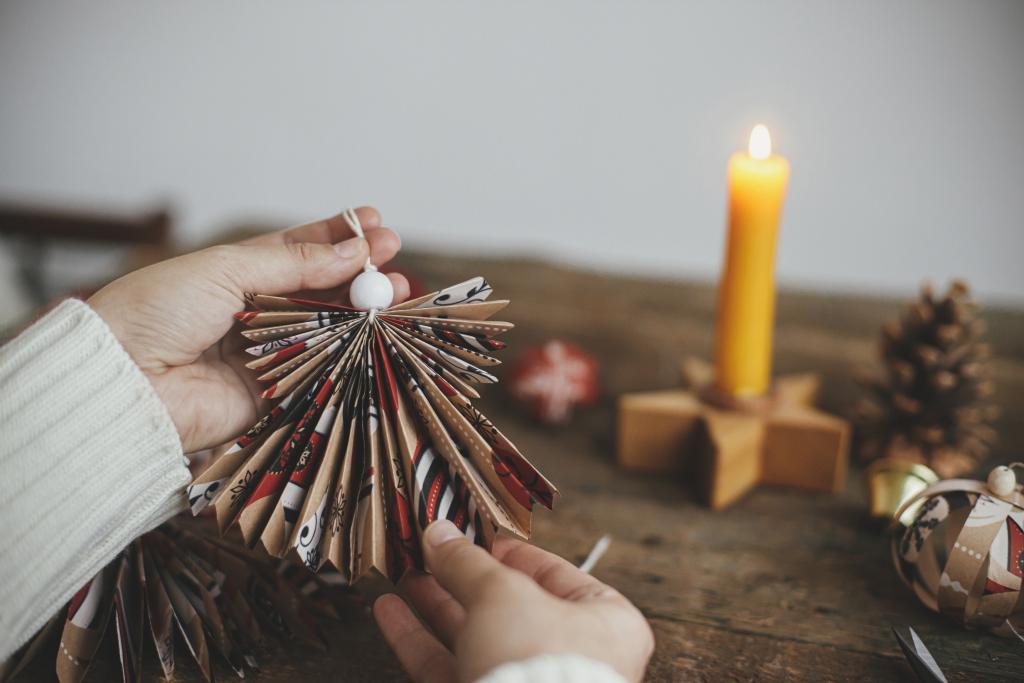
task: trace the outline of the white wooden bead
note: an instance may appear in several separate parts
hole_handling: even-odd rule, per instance
[[[987,482],[988,487],[996,496],[1005,497],[1010,495],[1014,492],[1017,483],[1015,474],[1011,468],[1006,466],[998,466],[991,471],[988,477]]]
[[[388,308],[392,303],[394,295],[393,285],[386,275],[375,270],[368,270],[357,276],[352,283],[350,290],[350,300],[355,308],[363,310],[375,309],[379,310]]]

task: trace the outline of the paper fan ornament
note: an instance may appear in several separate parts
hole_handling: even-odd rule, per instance
[[[181,657],[195,661],[205,681],[213,681],[212,657],[222,658],[242,679],[246,671],[258,668],[256,655],[267,649],[269,635],[281,639],[297,638],[324,649],[314,615],[337,617],[338,613],[328,601],[309,597],[326,586],[298,585],[287,577],[287,569],[272,566],[280,562],[207,534],[199,523],[187,518],[171,521],[133,541],[118,557],[87,582],[35,637],[0,668],[0,682],[15,676],[34,658],[45,655],[48,644],[56,647],[56,674],[60,683],[78,683],[85,678],[105,636],[115,639],[123,681],[141,681],[144,650],[154,647],[164,676],[170,680]],[[296,566],[310,580],[320,580]]]
[[[352,583],[374,571],[395,581],[410,567],[421,566],[418,532],[437,519],[448,518],[475,542],[488,547],[499,532],[528,538],[534,502],[550,508],[557,490],[473,404],[478,386],[498,381],[491,371],[500,362],[490,354],[506,346],[495,338],[513,327],[512,323],[487,320],[509,303],[487,300],[492,289],[481,277],[393,306],[390,281],[368,264],[351,286],[352,307],[297,298],[256,295],[249,297],[253,309],[236,315],[249,328],[241,333],[254,344],[246,351],[257,357],[247,364],[268,385],[262,396],[278,403],[192,483],[187,492],[194,514],[212,504],[222,532],[236,522],[248,544],[261,543],[271,554],[282,556],[294,547],[305,564],[314,571],[328,561]],[[363,234],[353,211],[344,213],[356,234]]]

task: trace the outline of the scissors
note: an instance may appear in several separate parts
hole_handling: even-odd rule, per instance
[[[931,654],[912,627],[908,627],[910,643],[892,626],[893,633],[908,662],[918,679],[924,683],[949,683]]]

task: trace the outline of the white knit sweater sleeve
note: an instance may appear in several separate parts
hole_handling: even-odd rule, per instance
[[[512,662],[499,666],[477,681],[477,683],[626,683],[625,679],[609,665],[580,655],[567,653],[543,655],[519,662]]]
[[[0,662],[28,640],[81,586],[136,537],[186,507],[183,489],[190,479],[174,424],[153,388],[98,315],[82,301],[68,299],[0,350],[0,612]]]

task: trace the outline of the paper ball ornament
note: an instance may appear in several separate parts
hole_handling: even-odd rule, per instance
[[[511,374],[510,384],[512,395],[529,408],[533,415],[543,422],[550,424],[558,424],[567,421],[575,407],[593,404],[598,398],[598,361],[579,347],[568,342],[555,339],[527,350],[518,361]]]
[[[899,575],[927,607],[951,617],[967,627],[987,629],[1002,635],[1024,634],[1024,604],[1021,599],[1024,573],[1024,495],[1015,480],[1005,487],[1006,471],[989,479],[998,482],[999,494],[986,483],[970,480],[945,480],[929,487],[903,504],[895,519],[914,506],[920,506],[911,525],[893,539],[892,554]]]
[[[87,582],[35,637],[0,668],[0,681],[14,676],[32,660],[45,654],[59,632],[60,638],[55,654],[57,679],[63,683],[77,683],[85,678],[105,636],[115,639],[124,681],[141,681],[143,651],[153,645],[165,677],[172,679],[176,665],[176,640],[183,643],[206,681],[212,681],[211,651],[220,655],[240,677],[257,667],[257,656],[268,648],[268,636],[283,640],[297,638],[324,649],[325,645],[314,616],[339,616],[326,600],[317,605],[315,595],[329,589],[295,564],[306,579],[300,586],[266,556],[206,534],[199,523],[188,518],[172,520],[132,542],[116,559]]]
[[[551,507],[556,490],[470,401],[479,396],[475,387],[497,381],[491,370],[500,362],[490,354],[505,347],[496,337],[513,327],[511,323],[487,320],[509,302],[487,300],[492,290],[482,278],[478,278],[381,310],[364,310],[306,299],[251,295],[253,309],[236,316],[250,328],[241,333],[255,344],[246,350],[257,357],[248,364],[269,387],[262,394],[277,404],[194,481],[187,491],[194,514],[212,504],[221,530],[236,522],[248,544],[260,543],[273,555],[282,556],[293,547],[311,570],[329,562],[352,583],[374,571],[395,581],[410,567],[421,566],[419,532],[435,519],[448,518],[476,542],[488,547],[498,532],[528,538],[534,502]]]

